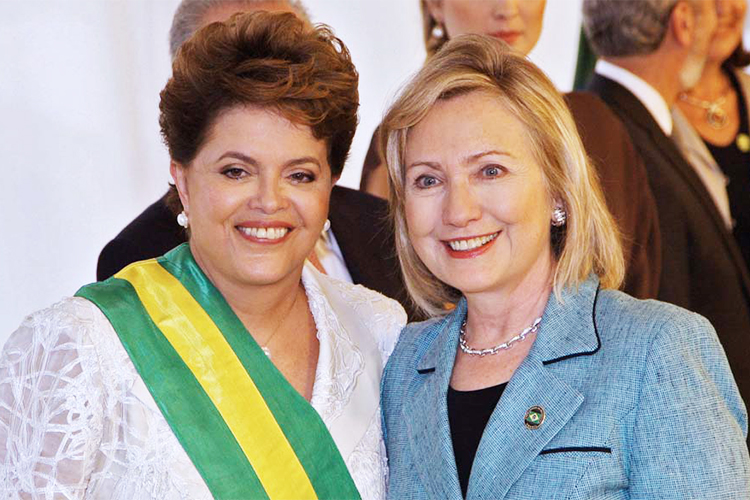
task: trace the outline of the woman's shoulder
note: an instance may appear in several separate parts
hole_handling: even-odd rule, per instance
[[[681,349],[691,350],[708,347],[715,350],[722,351],[715,329],[705,317],[675,305],[653,299],[643,300],[634,298],[622,292],[613,290],[602,290],[597,298],[594,316],[598,334],[602,337],[602,341],[612,344],[627,344],[629,348],[639,344],[650,349]]]
[[[676,305],[653,299],[638,299],[618,290],[607,290],[599,291],[595,307],[597,313],[619,318],[630,323],[634,323],[639,325],[653,323],[666,325],[674,323],[683,324],[710,324],[703,316]]]
[[[88,333],[93,327],[106,319],[99,309],[92,303],[86,299],[75,297],[67,297],[50,306],[35,312],[25,317],[18,329],[11,335],[6,343],[6,348],[18,345],[37,344],[49,347],[61,343],[71,343],[82,346],[91,343]]]
[[[437,337],[442,331],[449,319],[445,317],[434,317],[423,321],[410,323],[402,330],[399,338],[390,360],[389,364],[394,365],[410,367],[418,362],[429,348],[435,341]]]
[[[116,372],[122,374],[127,371],[128,378],[132,378],[132,373],[124,368],[132,366],[127,362],[128,357],[108,319],[96,305],[86,299],[78,297],[67,297],[48,307],[35,312],[27,316],[16,331],[9,337],[3,349],[1,364],[5,366],[15,365],[19,369],[31,372],[63,369],[70,366],[80,366],[79,375],[87,379],[107,374],[106,379],[111,380]]]

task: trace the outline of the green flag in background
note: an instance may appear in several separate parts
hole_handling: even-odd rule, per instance
[[[583,28],[580,29],[579,45],[574,82],[574,90],[581,90],[585,89],[587,83],[593,74],[597,58],[595,54],[592,50],[589,44]]]

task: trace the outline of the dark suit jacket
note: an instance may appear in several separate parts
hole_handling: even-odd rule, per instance
[[[750,278],[736,243],[726,227],[712,199],[697,174],[680,153],[672,140],[665,135],[650,113],[634,95],[620,84],[596,74],[588,87],[600,96],[622,120],[645,164],[649,182],[656,199],[662,240],[662,272],[658,298],[699,313],[708,318],[714,326],[725,349],[743,398],[750,402]]]
[[[589,92],[574,92],[563,95],[575,121],[586,152],[596,169],[610,212],[614,215],[623,238],[623,249],[626,265],[626,276],[621,290],[638,298],[655,298],[658,290],[661,271],[661,250],[656,205],[648,183],[643,162],[635,149],[623,124],[599,98]],[[369,176],[381,162],[381,156],[378,151],[378,129],[376,129],[364,163],[360,188],[364,190]]]
[[[387,202],[378,198],[364,193],[335,185],[331,195],[329,217],[332,229],[354,283],[360,284],[399,301],[412,319],[417,317],[414,308],[407,299],[396,255],[392,232],[387,223]],[[185,232],[176,222],[175,218],[162,197],[143,212],[106,245],[99,257],[97,272],[97,280],[107,279],[132,262],[160,256],[187,240]]]

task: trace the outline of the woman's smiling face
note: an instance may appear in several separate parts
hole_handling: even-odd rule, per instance
[[[526,127],[514,117],[500,97],[483,92],[477,91],[437,102],[423,120],[409,132],[406,149],[405,212],[410,241],[421,260],[436,277],[465,294],[509,290],[530,278],[546,279],[551,273],[554,261],[550,238],[550,222],[554,203],[548,193],[542,169],[534,157],[528,140]]]
[[[215,284],[252,285],[266,285],[285,280],[298,280],[305,260],[312,250],[320,234],[327,216],[330,193],[334,181],[328,164],[326,142],[314,138],[309,127],[294,124],[273,110],[254,107],[235,107],[220,114],[196,157],[187,168],[173,163],[172,171],[185,211],[189,217],[191,233],[190,245],[197,262]]]

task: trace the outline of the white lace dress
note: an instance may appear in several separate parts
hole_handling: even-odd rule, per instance
[[[211,499],[210,492],[163,417],[110,324],[98,308],[83,298],[68,298],[28,317],[6,343],[0,362],[0,498],[87,499]],[[379,378],[407,317],[398,303],[362,287],[337,281],[320,274],[307,265],[303,274],[303,282],[318,331],[320,351],[311,403],[333,435],[363,499],[384,498],[387,470],[377,395],[360,388],[368,372]],[[376,348],[375,359],[356,343],[367,335]]]

